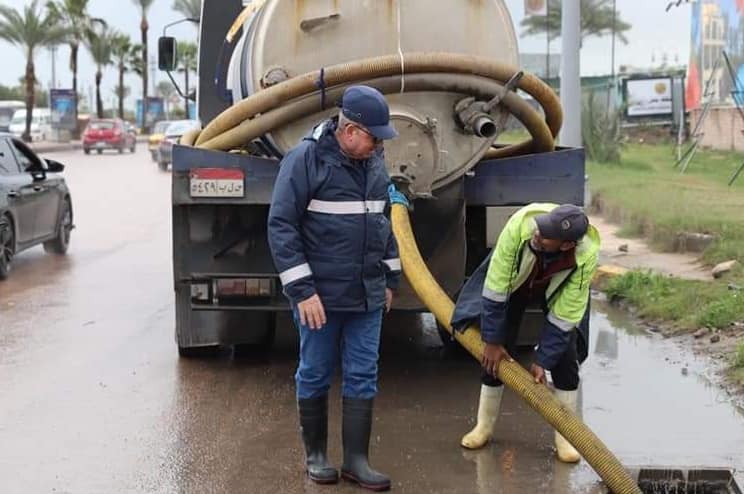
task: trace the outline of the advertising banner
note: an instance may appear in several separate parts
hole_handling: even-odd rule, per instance
[[[733,105],[735,100],[744,99],[744,23],[744,0],[700,0],[692,4],[690,50],[685,98],[687,109],[697,109],[709,99],[713,104],[726,106]],[[723,50],[728,54],[736,79],[732,79],[727,66],[721,58]],[[709,81],[708,94],[703,94]]]
[[[76,97],[75,92],[71,89],[50,89],[51,126],[55,129],[62,129],[73,130],[77,128],[75,111],[76,105]]]
[[[630,118],[635,117],[664,116],[670,116],[673,114],[672,79],[669,77],[660,77],[658,78],[630,78],[625,80],[623,86],[626,104],[626,116]]]
[[[138,128],[143,128],[145,123],[146,123],[148,127],[152,127],[156,121],[165,120],[165,107],[163,98],[155,97],[148,97],[147,113],[144,116],[146,120],[143,120],[143,110],[142,99],[138,99],[136,105],[136,120]]]

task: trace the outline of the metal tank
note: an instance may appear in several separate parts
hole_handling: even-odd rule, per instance
[[[254,4],[263,6],[243,24],[243,35],[234,50],[228,73],[228,85],[236,102],[260,90],[293,77],[325,67],[377,56],[403,53],[441,51],[478,55],[518,67],[517,43],[510,15],[502,0],[302,0],[271,0]],[[392,119],[401,137],[386,144],[386,161],[391,176],[398,181],[408,183],[410,192],[417,197],[429,197],[433,190],[452,183],[473,167],[484,150],[484,141],[492,136],[481,137],[465,130],[455,117],[455,107],[464,100],[462,94],[439,92],[408,92],[404,93],[388,94]],[[281,154],[291,148],[319,121],[333,113],[333,109],[324,111],[320,111],[272,132],[263,140]],[[497,108],[489,113],[497,121],[502,110]]]

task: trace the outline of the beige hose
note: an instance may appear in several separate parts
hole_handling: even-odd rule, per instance
[[[256,93],[241,101],[218,116],[202,131],[195,144],[200,145],[257,115],[278,107],[291,100],[311,93],[318,90],[318,82],[321,72],[315,71],[296,77]],[[433,52],[429,53],[409,53],[404,56],[405,75],[420,73],[454,73],[480,76],[504,83],[519,71],[516,67],[496,62],[491,59],[470,55],[450,53]],[[387,55],[333,66],[323,69],[325,87],[330,87],[377,77],[400,75],[401,69],[401,58],[397,55]],[[562,108],[552,89],[538,78],[530,74],[524,74],[517,87],[531,95],[538,101],[545,111],[546,121],[552,135],[556,137],[562,122]],[[513,147],[525,150],[533,148],[530,140]]]
[[[229,150],[243,145],[275,129],[312,114],[317,113],[320,109],[320,96],[315,94],[296,100],[292,100],[279,108],[273,109],[259,116],[244,121],[237,126],[199,145],[201,147],[214,150]],[[434,74],[418,74],[407,76],[405,85],[407,92],[436,91],[459,93],[476,96],[482,99],[491,98],[504,87],[493,80],[481,77],[439,73]],[[531,152],[545,152],[554,150],[553,136],[545,121],[531,106],[515,93],[509,92],[503,97],[502,104],[510,113],[522,123],[531,135]],[[400,90],[400,76],[364,80],[364,84],[374,87],[384,93],[391,93]],[[326,98],[332,101],[340,98],[347,85],[341,85],[327,91]]]
[[[517,363],[502,360],[498,369],[498,377],[539,413],[574,446],[596,471],[615,494],[642,493],[630,475],[596,435],[573,413],[557,400],[546,386],[535,383],[531,375]],[[394,203],[391,213],[394,233],[399,249],[403,272],[412,287],[422,301],[432,312],[439,323],[451,333],[463,347],[469,351],[479,362],[482,358],[484,345],[477,327],[471,324],[464,332],[453,332],[450,323],[454,308],[454,304],[436,281],[420,255],[412,230],[406,207]]]

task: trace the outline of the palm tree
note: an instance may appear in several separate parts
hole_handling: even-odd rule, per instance
[[[30,142],[30,129],[35,98],[34,86],[36,81],[34,58],[36,50],[40,47],[62,43],[69,33],[65,27],[53,24],[50,19],[49,12],[39,5],[37,0],[31,0],[30,4],[25,6],[22,13],[4,5],[0,5],[0,38],[23,49],[26,55],[26,65],[24,81],[25,85],[26,125],[22,138]]]
[[[47,5],[51,20],[66,27],[69,32],[68,40],[66,40],[70,47],[70,68],[73,78],[72,83],[75,94],[78,95],[78,57],[80,45],[84,43],[89,33],[97,26],[103,26],[106,24],[104,20],[90,17],[88,13],[88,6],[89,0],[48,0]],[[78,108],[78,100],[76,97],[75,108],[75,117],[77,122]]]
[[[174,87],[170,81],[162,81],[157,84],[156,90],[156,96],[163,98],[165,105],[166,119],[170,119],[169,110],[170,101],[176,92]]]
[[[142,110],[143,120],[142,125],[145,132],[149,132],[148,122],[146,122],[148,95],[148,73],[147,69],[148,59],[148,43],[147,34],[149,27],[147,19],[147,12],[154,2],[154,0],[132,0],[134,4],[140,8],[141,12],[141,21],[140,25],[141,33],[142,57],[142,67],[145,69],[141,71],[142,85]]]
[[[197,65],[197,46],[195,43],[187,42],[180,42],[178,45],[177,52],[179,55],[180,68],[178,70],[184,73],[184,93],[186,97],[184,103],[186,118],[189,118],[189,77],[190,73],[196,69]]]
[[[610,34],[614,31],[619,40],[627,45],[628,41],[623,33],[631,29],[632,25],[620,19],[618,13],[613,11],[612,0],[581,0],[581,39],[592,36],[601,37]],[[525,29],[522,35],[533,35],[548,32],[551,40],[558,38],[561,33],[561,0],[548,0],[548,16],[534,15],[522,19],[521,26]]]
[[[90,33],[86,42],[96,67],[95,79],[96,91],[96,110],[98,118],[103,118],[103,103],[101,97],[100,87],[103,75],[103,69],[112,63],[112,57],[114,34],[106,27]]]
[[[175,0],[172,7],[176,12],[181,13],[185,17],[194,19],[199,20],[201,15],[202,0]]]
[[[111,54],[114,62],[118,70],[118,88],[124,88],[124,74],[132,69],[132,60],[139,55],[138,45],[133,45],[131,39],[128,35],[121,33],[116,33],[112,36],[111,43]],[[119,118],[124,119],[124,99],[127,94],[121,91],[117,91],[118,101],[118,112]]]

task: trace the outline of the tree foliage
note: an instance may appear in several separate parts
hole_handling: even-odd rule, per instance
[[[593,36],[600,37],[611,35],[613,31],[613,11],[612,0],[581,0],[581,40]],[[561,35],[561,23],[562,17],[561,0],[548,0],[548,16],[532,15],[523,19],[520,26],[524,28],[522,36],[545,34],[549,29],[549,36],[552,41]],[[626,45],[628,41],[624,34],[631,29],[632,25],[622,20],[617,12],[615,12],[614,29],[617,38]]]
[[[39,0],[33,0],[20,11],[4,5],[0,5],[0,38],[22,49],[26,56],[26,68],[24,77],[26,110],[26,126],[23,136],[24,140],[30,140],[30,130],[33,110],[35,102],[35,88],[36,78],[34,60],[35,55],[38,48],[60,44],[70,35],[67,28],[53,22],[47,9],[39,5]]]

